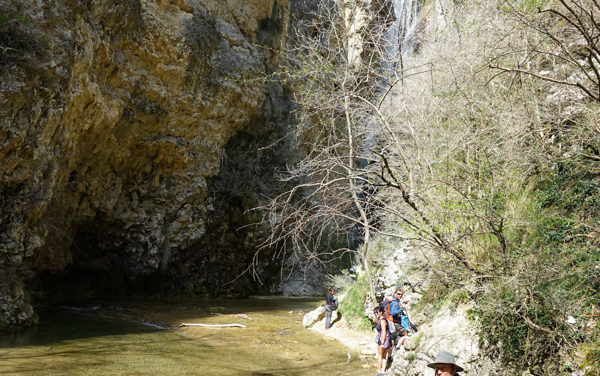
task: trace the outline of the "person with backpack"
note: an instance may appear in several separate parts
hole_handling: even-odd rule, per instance
[[[337,298],[333,295],[334,293],[334,288],[330,287],[326,295],[326,305],[325,303],[326,316],[325,329],[330,329],[331,327],[331,320],[332,312],[338,308],[338,302]]]
[[[378,333],[376,338],[377,348],[377,364],[378,370],[376,376],[383,376],[387,367],[387,358],[392,346],[391,337],[387,320],[385,318],[385,312],[382,306],[377,306],[373,311],[377,321],[377,325],[375,327]]]
[[[408,333],[409,328],[404,326],[408,321],[405,312],[406,307],[401,304],[401,299],[403,295],[402,289],[398,288],[395,291],[393,299],[388,304],[386,310],[386,318],[391,321],[392,321],[395,327],[391,330],[392,334],[392,339],[394,340],[395,348],[398,349],[402,346]]]

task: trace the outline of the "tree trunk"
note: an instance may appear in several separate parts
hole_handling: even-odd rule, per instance
[[[364,233],[362,250],[359,253],[365,272],[369,288],[369,298],[373,304],[376,304],[376,300],[368,254],[369,250],[370,233],[369,222],[367,215],[357,195],[355,184],[353,178],[348,179],[353,202],[359,212],[360,218]],[[349,96],[344,96],[344,106],[348,137],[348,167],[351,176],[354,167],[354,156],[353,141],[352,122],[350,114],[349,101]]]

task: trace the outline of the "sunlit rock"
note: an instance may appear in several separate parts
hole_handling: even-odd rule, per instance
[[[288,0],[272,0],[249,3],[241,0],[99,1],[37,1],[35,6],[23,1],[11,0],[1,6],[11,12],[18,10],[29,21],[18,30],[32,44],[26,58],[0,61],[0,267],[13,275],[19,289],[39,271],[58,273],[75,264],[92,270],[121,270],[129,279],[167,270],[178,252],[193,245],[206,234],[208,179],[219,172],[224,147],[235,134],[263,115],[268,90],[260,79],[275,56],[266,46],[278,47],[283,39],[289,10]],[[1,313],[0,327],[26,321],[32,314],[25,289],[22,297],[0,282]],[[277,30],[264,31],[265,19],[282,26]]]
[[[321,320],[325,317],[326,312],[324,306],[319,306],[319,307],[312,311],[305,314],[303,318],[302,323],[304,327],[308,327]]]

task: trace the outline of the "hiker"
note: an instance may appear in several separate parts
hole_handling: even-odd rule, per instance
[[[388,322],[385,318],[385,312],[382,306],[377,306],[373,311],[377,321],[376,329],[378,333],[376,338],[377,348],[377,364],[378,370],[376,376],[384,375],[387,365],[387,358],[389,353],[392,347],[391,338],[388,326]]]
[[[352,265],[349,269],[349,273],[350,281],[351,284],[357,281],[358,267],[356,265]]]
[[[403,316],[405,316],[405,309],[406,307],[402,305],[400,300],[403,296],[403,291],[398,287],[395,291],[393,299],[389,304],[389,314],[395,326],[397,335],[392,335],[395,345],[395,349],[399,349],[403,344],[409,329],[403,325]]]
[[[332,311],[337,309],[338,305],[338,303],[337,298],[333,295],[334,293],[334,288],[330,287],[326,295],[326,303],[325,307],[326,311],[326,316],[325,329],[330,329],[331,325],[331,321]]]
[[[436,356],[433,362],[427,365],[430,368],[435,368],[435,376],[458,376],[458,372],[462,372],[463,368],[456,364],[454,355],[445,350],[441,350]]]

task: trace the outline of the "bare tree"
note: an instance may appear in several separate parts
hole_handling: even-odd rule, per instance
[[[508,13],[498,11],[499,2],[484,2],[468,10],[458,6],[444,9],[444,21],[456,29],[427,34],[419,56],[406,56],[400,65],[390,70],[384,31],[391,18],[373,16],[363,29],[348,29],[343,8],[324,8],[316,22],[305,26],[290,45],[288,64],[277,76],[287,79],[296,94],[298,123],[295,134],[303,157],[280,176],[291,188],[264,207],[272,231],[264,247],[278,247],[280,254],[323,262],[344,252],[353,252],[368,271],[373,257],[367,244],[376,236],[393,236],[429,244],[440,256],[431,266],[452,288],[469,284],[488,334],[503,351],[505,360],[518,359],[526,367],[539,367],[563,346],[574,346],[574,328],[564,323],[569,312],[585,313],[587,298],[565,299],[569,291],[575,291],[586,282],[583,266],[571,277],[569,251],[563,248],[550,256],[539,236],[553,235],[553,229],[547,229],[536,203],[540,175],[544,180],[556,172],[558,163],[580,155],[596,162],[592,151],[573,153],[564,146],[571,141],[592,146],[599,138],[596,106],[581,113],[591,127],[556,127],[581,120],[564,115],[547,100],[548,90],[570,77],[585,77],[573,88],[594,94],[596,78],[590,63],[573,62],[568,70],[557,41],[532,27],[526,27],[515,15],[531,17],[535,14],[513,6]],[[564,35],[578,35],[573,24],[563,20],[564,29],[546,25],[570,52],[575,45]],[[499,331],[501,325],[514,325],[518,331]],[[360,44],[348,44],[358,31]],[[550,291],[547,287],[565,281],[561,288]],[[541,12],[542,16],[562,17],[554,12]],[[595,43],[597,34],[590,32],[588,39]],[[540,82],[535,75],[552,77]],[[553,56],[557,63],[549,66],[548,59]],[[596,48],[590,45],[580,53]],[[579,70],[586,67],[588,76]]]
[[[289,45],[287,65],[282,71],[295,90],[298,107],[297,113],[299,122],[295,135],[300,145],[300,151],[305,157],[282,174],[281,180],[292,185],[291,189],[274,198],[265,209],[272,231],[264,246],[278,246],[281,253],[301,261],[325,262],[346,252],[356,254],[363,267],[370,286],[370,299],[375,299],[370,267],[369,246],[372,231],[378,231],[374,211],[375,199],[368,165],[372,157],[371,149],[377,138],[378,127],[371,118],[371,109],[356,97],[375,98],[379,87],[385,83],[381,65],[383,56],[368,46],[380,46],[384,24],[373,21],[378,9],[371,9],[369,2],[356,2],[342,1],[337,4],[322,4],[310,22],[300,24]]]
[[[428,72],[429,64],[408,65],[394,65],[391,61],[398,58],[389,55],[386,32],[392,18],[389,8],[360,8],[369,2],[341,2],[339,7],[322,7],[312,23],[301,25],[290,44],[288,65],[278,75],[290,80],[296,94],[299,125],[295,134],[305,157],[282,174],[281,179],[293,187],[272,200],[264,209],[272,231],[264,246],[281,249],[275,256],[290,255],[297,260],[322,262],[344,252],[352,252],[360,260],[370,287],[370,300],[376,299],[372,281],[370,243],[373,233],[405,239],[416,238],[429,242],[474,273],[479,273],[461,249],[442,231],[431,210],[423,210],[421,205],[430,205],[417,197],[412,182],[412,163],[402,153],[414,140],[414,135],[400,124],[393,124],[381,109],[386,96],[406,79]],[[381,223],[382,215],[409,226],[410,231],[386,226]],[[398,201],[390,200],[388,196],[398,197],[403,207],[398,208]]]
[[[499,55],[489,66],[502,72],[524,74],[552,83],[577,88],[590,98],[600,102],[600,25],[598,21],[600,14],[600,4],[594,0],[559,0],[555,2],[550,2],[544,7],[528,8],[511,1],[506,2],[511,14],[519,23],[532,31],[523,50],[509,51]]]

